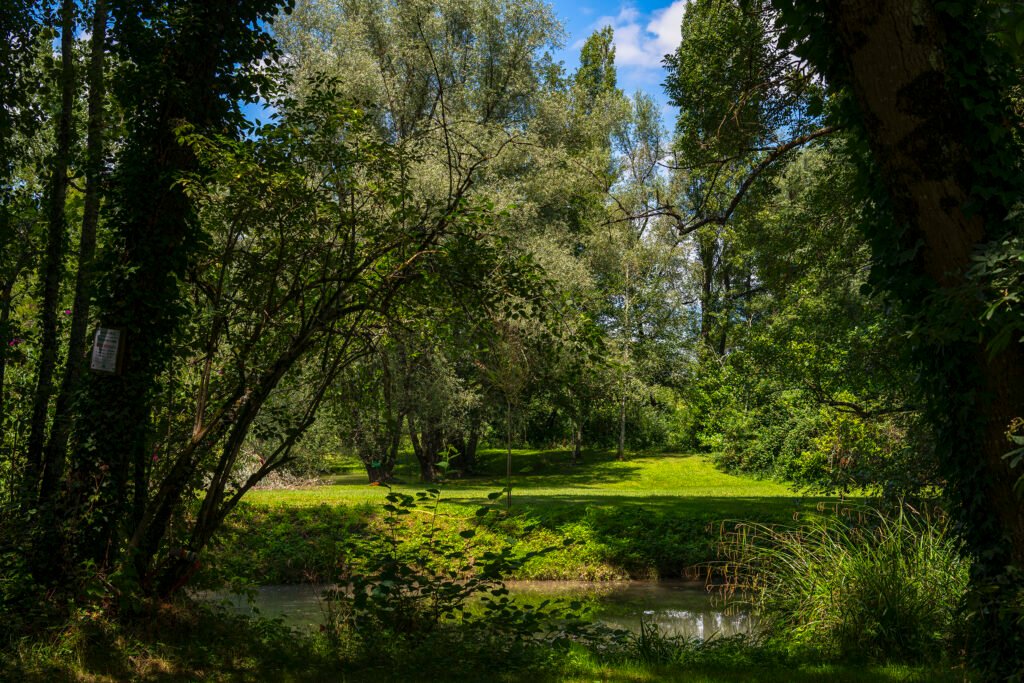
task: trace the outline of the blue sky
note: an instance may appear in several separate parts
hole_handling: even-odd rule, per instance
[[[667,104],[661,85],[666,74],[660,63],[663,56],[677,48],[680,37],[680,25],[687,0],[549,0],[567,33],[565,48],[555,57],[563,62],[570,73],[577,66],[579,51],[587,37],[594,31],[608,25],[614,29],[619,86],[628,95],[642,89],[663,105],[666,121],[670,126],[675,114]]]

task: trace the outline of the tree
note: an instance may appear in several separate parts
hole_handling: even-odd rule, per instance
[[[48,228],[44,266],[41,280],[40,331],[40,357],[38,365],[26,459],[26,505],[32,505],[38,494],[37,484],[42,478],[44,448],[47,439],[49,407],[58,357],[58,307],[63,276],[67,236],[65,213],[74,130],[72,121],[76,82],[73,51],[76,26],[75,5],[71,0],[62,0],[60,12],[61,55],[60,84],[60,108],[57,117],[56,143],[50,170],[51,174],[47,190],[47,214]]]
[[[40,484],[40,497],[45,503],[55,495],[63,475],[69,435],[72,424],[72,400],[79,387],[85,363],[87,327],[91,319],[90,308],[93,295],[93,274],[103,181],[105,176],[104,161],[108,125],[105,114],[107,94],[106,82],[106,35],[108,20],[107,0],[94,0],[90,42],[90,55],[87,78],[88,90],[88,114],[85,171],[85,195],[77,261],[77,269],[71,322],[64,373],[55,403],[53,422],[46,448],[42,478]]]
[[[611,26],[606,26],[591,35],[585,42],[580,53],[580,64],[573,78],[575,87],[580,91],[579,97],[584,113],[591,114],[601,101],[610,96],[622,95],[617,88],[617,74],[615,64],[615,48],[613,43],[614,33]]]
[[[1005,303],[1009,290],[997,291],[989,263],[1012,267],[1013,236],[1021,229],[1013,211],[1022,189],[1020,140],[1011,123],[1020,119],[1011,106],[1020,81],[1017,30],[1022,23],[1019,10],[988,2],[939,2],[777,0],[766,2],[697,2],[690,5],[696,21],[728,19],[722,26],[723,45],[747,45],[739,54],[756,55],[753,80],[738,72],[725,84],[747,83],[731,97],[713,99],[711,109],[700,102],[704,89],[684,87],[686,78],[714,84],[688,55],[688,40],[671,60],[670,94],[697,117],[685,127],[696,131],[691,147],[712,168],[740,160],[738,181],[723,209],[703,212],[699,203],[682,228],[727,222],[754,187],[800,147],[846,126],[850,135],[845,151],[861,170],[859,186],[873,208],[858,221],[874,252],[870,285],[902,305],[934,428],[946,490],[974,563],[973,613],[979,636],[972,646],[974,664],[993,679],[1019,672],[1024,645],[1017,625],[1024,558],[1024,508],[1013,487],[1019,476],[1006,434],[1024,411],[1024,352],[1013,341],[1020,331],[1019,310]],[[714,58],[713,53],[703,60],[722,74],[742,60]],[[745,22],[759,28],[749,31],[731,30]],[[789,116],[797,125],[778,125]]]
[[[112,180],[112,201],[117,208],[109,221],[114,237],[103,257],[103,278],[97,287],[101,325],[124,330],[125,370],[120,376],[88,376],[77,423],[70,509],[83,516],[72,555],[93,560],[100,567],[110,567],[120,555],[121,536],[127,520],[141,521],[145,505],[145,475],[150,457],[150,417],[159,378],[173,355],[171,340],[186,311],[180,303],[180,284],[204,237],[179,177],[198,168],[195,152],[180,139],[179,130],[186,123],[203,132],[238,129],[238,102],[254,96],[261,78],[236,67],[264,59],[273,44],[268,34],[257,26],[272,19],[279,5],[275,0],[266,0],[239,7],[198,3],[182,5],[154,2],[111,5],[114,26],[112,42],[124,67],[116,80],[115,94],[127,114],[127,134]]]
[[[896,224],[881,219],[865,226],[879,260],[875,281],[904,303],[918,327],[915,342],[918,357],[927,370],[930,414],[938,429],[939,455],[965,541],[975,559],[973,574],[978,607],[974,617],[983,634],[974,645],[975,664],[992,676],[1021,672],[1024,641],[1014,616],[1024,569],[1024,506],[1013,485],[1021,476],[1008,458],[1007,430],[1024,412],[1024,352],[1020,345],[1000,340],[1000,332],[1018,312],[1011,309],[986,319],[983,300],[992,296],[984,271],[971,270],[977,256],[997,249],[1021,227],[1010,214],[1024,187],[1020,146],[1006,122],[1016,120],[1009,96],[1020,77],[1013,56],[997,36],[1020,25],[1020,11],[1001,12],[1000,4],[979,2],[905,4],[887,0],[847,3],[779,2],[781,21],[806,56],[847,99],[840,116],[855,126],[866,147],[862,160],[879,171],[875,192]],[[808,28],[829,30],[836,41],[826,47]]]

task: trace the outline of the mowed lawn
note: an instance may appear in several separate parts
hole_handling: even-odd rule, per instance
[[[805,509],[820,499],[805,496],[781,483],[728,474],[717,469],[706,456],[686,454],[630,454],[625,461],[617,461],[613,451],[585,451],[582,464],[572,465],[569,450],[513,450],[512,507],[548,511],[581,506],[639,506],[667,508],[704,517],[710,513],[742,517],[745,513]],[[369,485],[364,471],[356,470],[325,477],[327,484],[306,488],[251,491],[246,498],[252,504],[270,506],[348,505],[381,501],[388,492],[388,488]],[[420,483],[413,463],[401,462],[397,472],[398,483],[392,485],[392,490],[409,493],[435,487],[441,489],[443,499],[451,505],[474,506],[487,501],[487,495],[505,487],[505,451],[485,449],[479,456],[480,474],[470,477],[451,477],[441,483],[431,485]]]
[[[610,519],[635,516],[642,511],[660,519],[705,523],[720,521],[762,521],[776,523],[798,520],[802,515],[837,506],[839,499],[805,495],[782,483],[729,474],[718,470],[707,456],[656,453],[631,455],[624,461],[617,461],[612,451],[585,452],[582,464],[572,465],[569,451],[539,451],[517,450],[512,453],[512,512],[537,518],[550,527],[596,515]],[[478,474],[470,477],[450,477],[436,484],[419,483],[417,470],[411,456],[404,456],[396,472],[395,492],[413,494],[430,486],[441,489],[441,512],[458,516],[471,515],[490,495],[505,487],[505,451],[489,450],[480,452]],[[293,509],[314,506],[377,507],[388,493],[388,487],[370,485],[362,468],[328,476],[326,484],[301,488],[256,490],[246,498],[251,505],[276,509]]]
[[[515,573],[514,578],[591,580],[693,576],[718,562],[722,532],[743,521],[792,525],[808,515],[837,506],[839,500],[803,495],[780,483],[732,475],[717,470],[707,456],[654,453],[633,454],[619,462],[611,451],[585,452],[582,464],[572,466],[568,450],[519,450],[513,452],[512,509],[506,516],[504,495],[490,503],[487,496],[504,488],[505,452],[491,449],[480,453],[480,474],[429,485],[419,483],[413,459],[404,455],[391,490],[409,494],[435,487],[441,489],[441,500],[434,523],[450,537],[469,527],[477,528],[475,548],[496,550],[504,546],[523,552],[555,547],[560,549],[533,560]],[[343,544],[355,537],[371,539],[379,535],[382,507],[389,488],[369,485],[362,469],[343,471],[338,466],[324,484],[300,488],[251,491],[213,544],[210,582],[239,579],[260,584],[299,582],[330,577]],[[502,513],[482,519],[473,514],[487,503]]]

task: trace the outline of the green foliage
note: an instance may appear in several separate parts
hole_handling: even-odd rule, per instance
[[[384,499],[384,534],[364,540],[352,539],[344,550],[338,588],[327,593],[328,637],[338,651],[355,660],[417,659],[419,649],[428,644],[431,651],[441,642],[458,647],[465,657],[500,657],[508,671],[529,661],[530,647],[561,647],[587,637],[591,631],[575,612],[579,605],[554,604],[546,600],[537,605],[521,604],[509,598],[502,578],[534,557],[553,551],[551,547],[514,555],[508,546],[495,550],[474,547],[477,527],[496,515],[503,490],[488,495],[489,504],[475,511],[476,523],[455,533],[437,523],[440,489],[431,489],[411,495],[391,491]]]
[[[797,527],[778,527],[743,523],[723,537],[721,548],[730,591],[737,591],[735,598],[756,607],[760,626],[767,637],[841,659],[880,661],[934,661],[948,652],[960,628],[960,605],[967,587],[969,562],[962,556],[959,543],[952,537],[945,516],[938,512],[921,513],[904,506],[889,515],[874,509],[836,507],[836,515],[813,518]]]
[[[200,588],[219,588],[223,586],[247,587],[257,584],[285,584],[326,582],[336,569],[339,551],[346,538],[367,533],[369,506],[335,507],[325,505],[309,507],[257,506],[242,504],[215,539],[196,584]]]
[[[606,26],[591,35],[584,44],[580,53],[580,65],[574,76],[575,86],[581,90],[585,112],[591,112],[602,96],[616,93],[617,74],[614,61],[615,57],[615,48],[613,42],[614,31],[611,26]]]
[[[305,681],[328,680],[337,674],[337,665],[309,635],[290,630],[278,621],[246,618],[221,609],[183,601],[150,605],[135,618],[112,620],[98,612],[76,615],[67,623],[42,638],[21,640],[15,648],[0,650],[0,670],[8,680],[41,683],[88,680],[178,681],[297,680]]]

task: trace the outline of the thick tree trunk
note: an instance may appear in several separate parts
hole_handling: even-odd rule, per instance
[[[982,213],[970,214],[966,208],[971,181],[971,153],[964,138],[969,119],[946,87],[946,76],[941,58],[944,38],[935,18],[902,0],[864,0],[834,3],[842,48],[858,103],[869,123],[866,127],[870,145],[890,191],[897,217],[908,223],[913,234],[924,244],[917,265],[942,290],[962,285],[974,248],[986,238]],[[978,442],[961,446],[959,457],[972,458],[975,448],[982,454],[988,474],[978,492],[1012,544],[1010,549],[1015,562],[1024,568],[1024,508],[1012,489],[1016,476],[1002,456],[1009,448],[1005,433],[1012,418],[1024,415],[1024,368],[1020,352],[1014,348],[989,361],[981,344],[965,361],[980,368],[977,379],[982,382],[985,396],[970,419],[985,427]]]
[[[61,107],[57,124],[56,146],[48,194],[48,222],[47,245],[42,280],[40,326],[40,350],[36,388],[34,393],[27,453],[26,484],[25,489],[29,501],[34,501],[39,489],[43,463],[43,452],[46,439],[49,407],[58,352],[58,310],[61,280],[63,276],[66,239],[65,209],[73,129],[73,107],[75,83],[73,56],[75,3],[70,0],[63,0],[61,7]]]
[[[46,449],[41,491],[41,499],[45,501],[53,496],[63,475],[68,439],[71,427],[71,403],[86,362],[87,341],[86,336],[92,292],[92,277],[100,203],[104,151],[105,69],[107,9],[105,0],[95,0],[92,27],[90,63],[88,73],[88,128],[86,148],[86,183],[75,292],[65,371],[55,405],[53,426]]]
[[[896,217],[909,227],[903,243],[911,250],[920,244],[915,260],[906,266],[921,274],[950,305],[963,305],[960,316],[981,320],[982,306],[953,294],[964,283],[974,249],[991,238],[1003,216],[986,215],[983,207],[968,208],[976,181],[974,155],[986,154],[969,143],[976,123],[954,91],[945,52],[950,40],[929,3],[900,0],[844,0],[829,4],[846,73],[860,109],[869,145],[889,193]],[[1024,570],[1024,503],[1012,490],[1021,470],[1013,471],[1003,456],[1010,448],[1005,434],[1012,419],[1024,415],[1024,355],[1016,343],[993,359],[985,349],[986,339],[948,343],[923,341],[922,356],[937,380],[930,387],[944,413],[934,414],[949,492],[964,530],[964,542],[977,559],[974,570],[979,599],[987,606],[978,610],[988,661],[976,662],[996,678],[1019,670],[1022,655],[1019,625],[1013,626],[1010,608],[1020,581],[1006,566]],[[985,73],[978,44],[978,78]],[[972,58],[958,51],[955,60]]]
[[[366,470],[368,478],[370,484],[381,484],[389,482],[393,479],[393,468],[388,467],[386,462],[382,462],[376,467],[373,463],[363,463]]]

